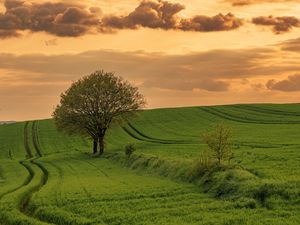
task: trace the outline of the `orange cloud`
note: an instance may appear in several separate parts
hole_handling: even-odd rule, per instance
[[[224,14],[220,13],[214,16],[199,15],[189,18],[184,18],[179,16],[179,12],[185,9],[184,5],[161,0],[143,0],[133,11],[126,15],[103,15],[102,10],[96,7],[89,7],[82,5],[71,3],[52,3],[48,2],[42,3],[27,3],[20,0],[5,0],[4,4],[6,11],[0,14],[0,38],[16,37],[20,36],[20,31],[28,30],[32,32],[43,32],[62,37],[76,37],[84,35],[88,33],[102,33],[113,32],[122,29],[138,29],[142,27],[154,29],[175,30],[201,32],[228,31],[237,29],[243,25],[245,21],[231,13]],[[274,33],[279,34],[290,31],[294,27],[300,27],[300,21],[298,18],[291,16],[275,17],[271,16],[260,16],[252,19],[253,24],[264,26],[269,26],[273,28]]]
[[[160,28],[165,29],[174,29],[176,26],[178,20],[177,13],[184,9],[186,7],[183,5],[170,3],[166,1],[161,1],[142,1],[138,7],[134,11],[130,13],[126,16],[117,16],[113,15],[104,17],[102,22],[104,27],[110,27],[120,29],[128,28],[131,29],[136,29],[139,27]]]
[[[17,0],[7,0],[3,2],[6,9],[5,13],[0,14],[0,37],[3,38],[18,36],[18,31],[27,30],[34,32],[38,32],[42,31],[59,36],[69,36],[74,37],[82,35],[90,31],[90,26],[95,26],[99,24],[99,19],[97,18],[97,14],[83,8],[83,6],[64,3],[43,3],[39,4],[35,3],[28,4],[25,2]]]
[[[287,79],[279,81],[273,80],[269,80],[266,85],[267,88],[271,90],[277,90],[285,92],[289,92],[300,91],[300,75],[298,74],[294,74],[296,75],[289,76]]]
[[[300,52],[300,38],[295,39],[289,40],[283,42],[277,45],[283,50],[286,51],[296,52]]]
[[[257,25],[270,26],[274,27],[273,28],[273,32],[277,34],[279,34],[290,31],[293,27],[300,27],[300,21],[298,18],[290,16],[277,17],[269,16],[268,17],[264,16],[260,16],[260,17],[253,18],[252,22]]]
[[[277,55],[279,54],[277,50],[262,48],[255,48],[253,49],[227,50],[212,50],[207,52],[203,52],[181,55],[169,55],[153,53],[139,52],[93,51],[89,51],[78,54],[46,55],[40,54],[18,55],[8,54],[0,54],[0,69],[11,72],[3,78],[0,77],[0,84],[5,85],[11,83],[17,84],[28,83],[51,84],[60,83],[65,83],[78,78],[97,69],[103,69],[107,71],[114,71],[128,79],[137,82],[143,87],[173,90],[190,91],[194,89],[199,89],[212,92],[225,91],[229,90],[233,80],[244,80],[249,78],[262,77],[266,80],[273,76],[278,76],[284,73],[294,73],[300,69],[297,58],[291,61],[278,63]]]
[[[203,32],[229,30],[237,29],[243,24],[242,19],[236,17],[230,13],[226,15],[221,14],[211,17],[202,15],[198,15],[192,18],[182,18],[178,16],[179,12],[186,8],[184,5],[161,0],[143,0],[138,7],[126,16],[122,16],[110,15],[102,16],[102,10],[91,6],[88,10],[85,6],[68,3],[26,3],[20,0],[5,0],[4,4],[6,11],[0,14],[0,38],[16,37],[20,35],[19,31],[28,30],[32,32],[46,32],[57,36],[66,37],[77,37],[87,33],[98,32],[109,32],[120,29],[137,29],[141,27],[145,27],[155,29],[169,29],[189,31],[199,31]]]
[[[192,18],[181,18],[177,15],[181,10],[186,9],[184,5],[169,2],[160,0],[144,0],[134,11],[130,13],[126,16],[117,16],[113,15],[104,17],[102,21],[104,27],[109,27],[113,29],[136,29],[140,27],[156,28],[165,29],[171,29],[187,31],[199,31],[203,32],[216,31],[231,30],[239,28],[243,24],[243,20],[234,16],[233,14],[229,13],[227,15],[219,14],[215,16],[211,17],[202,15],[198,15]]]
[[[294,2],[300,2],[299,0],[224,0],[224,2],[228,2],[232,4],[234,6],[242,6],[254,4],[265,3],[277,3]]]
[[[296,90],[300,86],[299,77],[283,78],[288,74],[295,74],[300,70],[299,61],[295,53],[284,52],[285,55],[292,54],[293,60],[284,61],[281,56],[280,51],[270,48],[252,48],[254,49],[217,50],[179,55],[168,55],[159,53],[106,51],[102,50],[84,52],[76,54],[45,55],[41,54],[16,55],[12,54],[0,54],[0,106],[2,110],[0,114],[1,120],[43,117],[49,117],[53,107],[59,99],[59,94],[69,86],[72,80],[76,80],[80,77],[90,73],[97,69],[103,69],[107,71],[114,71],[118,75],[137,84],[150,102],[150,107],[175,106],[206,104],[221,104],[239,102],[261,102],[265,101],[276,102],[299,101],[299,96],[295,95],[291,96],[287,94],[289,90]],[[274,77],[279,77],[277,81],[269,81],[267,87],[265,85],[268,80],[273,80]],[[273,90],[283,90],[281,93]]]
[[[205,32],[214,31],[220,31],[231,30],[236,29],[243,25],[243,20],[234,16],[231,12],[226,15],[221,14],[221,13],[217,15],[212,17],[204,16],[196,16],[190,19],[182,19],[179,26],[179,29],[186,31],[207,31]]]

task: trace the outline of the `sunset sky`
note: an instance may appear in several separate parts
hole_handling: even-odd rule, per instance
[[[74,81],[97,70],[112,71],[137,85],[146,98],[148,108],[241,103],[255,103],[270,102],[277,103],[300,102],[300,0],[174,0],[170,1],[150,0],[141,1],[135,0],[92,0],[38,1],[0,0],[0,121],[49,118],[55,106],[59,101],[59,95]]]

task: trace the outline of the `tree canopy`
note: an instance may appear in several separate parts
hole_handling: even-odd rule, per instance
[[[82,78],[72,84],[61,96],[60,104],[58,104],[53,113],[53,117],[58,128],[70,134],[78,134],[91,137],[93,141],[93,152],[97,154],[97,143],[99,143],[100,149],[100,156],[104,151],[104,138],[107,130],[114,119],[120,116],[129,116],[133,112],[142,108],[145,104],[144,97],[139,93],[138,88],[133,86],[127,81],[113,73],[100,70]]]

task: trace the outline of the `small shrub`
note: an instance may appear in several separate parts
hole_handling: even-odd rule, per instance
[[[214,131],[203,134],[202,137],[204,141],[208,146],[214,159],[216,159],[218,164],[221,165],[224,160],[228,160],[228,164],[233,158],[233,154],[231,148],[232,148],[231,137],[232,137],[231,130],[223,124],[219,124],[216,126]]]
[[[128,158],[129,157],[133,154],[134,151],[135,153],[136,149],[134,145],[135,144],[130,144],[132,143],[128,144],[125,146],[125,154]]]

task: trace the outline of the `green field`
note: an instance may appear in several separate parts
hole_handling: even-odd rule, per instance
[[[281,105],[255,104],[251,105],[238,105],[145,110],[136,117],[121,124],[114,124],[108,132],[106,139],[106,152],[102,158],[91,156],[91,141],[75,136],[69,137],[57,131],[52,120],[29,121],[0,126],[0,225],[47,224],[118,224],[122,225],[159,224],[163,225],[172,224],[269,224],[300,224],[300,104]],[[235,157],[226,170],[216,170],[194,174],[194,165],[201,152],[207,149],[200,137],[203,133],[213,129],[217,123],[224,123],[233,130],[233,150]],[[129,143],[134,143],[137,150],[129,159],[124,153],[124,146]]]

